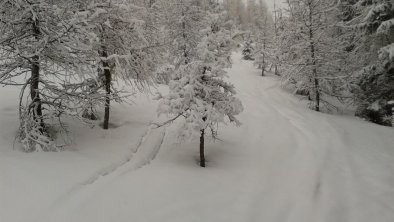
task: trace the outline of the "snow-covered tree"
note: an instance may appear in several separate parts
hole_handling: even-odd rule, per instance
[[[255,29],[254,36],[255,36],[256,48],[254,54],[255,59],[255,63],[258,67],[262,69],[262,76],[264,76],[268,64],[274,65],[274,47],[273,47],[275,35],[273,35],[274,32],[273,27],[273,23],[271,14],[269,13],[268,8],[263,0],[259,0],[257,7],[257,14],[253,23],[254,25],[253,31]]]
[[[209,12],[204,12],[205,16],[205,28],[192,32],[186,29],[197,27],[185,25],[185,21],[194,21],[185,18],[193,13],[185,13],[179,24],[181,29],[184,29],[185,33],[195,33],[197,36],[192,36],[182,35],[181,47],[186,53],[181,54],[179,60],[182,61],[176,69],[169,84],[169,94],[164,96],[159,95],[160,103],[158,110],[159,113],[173,116],[169,122],[171,122],[181,117],[183,118],[183,124],[180,130],[180,134],[181,138],[189,140],[200,137],[200,166],[205,167],[205,157],[204,153],[205,135],[207,129],[210,129],[212,137],[217,138],[217,124],[224,123],[226,118],[239,125],[239,122],[235,116],[243,110],[241,102],[235,96],[235,91],[234,86],[224,81],[224,78],[226,73],[225,69],[231,65],[230,60],[230,55],[232,43],[229,33],[221,27],[219,14],[212,14]],[[182,4],[192,4],[185,8],[190,10],[192,5],[197,8],[193,10],[202,10],[198,5],[194,5],[192,1],[188,3],[182,2]],[[195,40],[199,41],[195,46]]]
[[[146,29],[144,19],[147,13],[146,8],[136,5],[133,1],[109,0],[92,0],[86,2],[83,9],[78,13],[80,22],[84,24],[79,27],[83,37],[88,37],[85,41],[89,41],[90,50],[86,52],[93,62],[92,64],[98,72],[98,85],[102,87],[105,91],[105,108],[103,128],[107,130],[109,126],[110,106],[111,100],[119,101],[119,91],[112,85],[113,81],[122,80],[131,86],[133,91],[137,90],[141,91],[147,88],[151,80],[151,75],[155,69],[155,65],[152,61],[152,54],[149,50],[150,44],[146,37]]]
[[[236,25],[242,29],[243,29],[245,25],[247,20],[246,7],[244,3],[244,1],[236,0],[224,0],[223,5],[225,9],[228,13],[228,16],[235,21]]]
[[[391,106],[388,102],[394,99],[394,82],[393,78],[394,74],[394,3],[389,0],[378,0],[372,1],[357,0],[353,1],[344,1],[341,6],[342,16],[345,28],[351,28],[353,32],[349,32],[352,42],[348,46],[348,51],[351,52],[352,65],[359,68],[354,69],[353,87],[353,91],[356,103],[358,106],[357,115],[379,124],[388,125],[392,125],[390,120],[391,112]]]
[[[254,60],[254,44],[252,39],[249,35],[245,41],[243,47],[242,51],[243,59],[246,60]]]
[[[342,89],[342,79],[346,76],[345,72],[346,66],[346,54],[344,50],[344,42],[335,33],[336,26],[335,19],[336,12],[334,11],[333,2],[320,0],[288,0],[290,11],[290,19],[286,20],[289,24],[286,36],[288,43],[287,48],[282,48],[286,51],[287,57],[287,62],[292,69],[287,72],[284,77],[287,82],[294,83],[299,91],[304,91],[309,97],[315,110],[320,111],[322,102],[329,106],[331,105],[324,96],[336,96]]]
[[[73,14],[62,1],[52,0],[39,0],[35,1],[19,0],[5,0],[0,2],[0,29],[1,33],[0,40],[0,82],[5,85],[21,85],[22,87],[19,104],[20,114],[20,133],[19,137],[26,151],[43,150],[54,150],[54,142],[49,133],[49,127],[45,122],[57,118],[67,110],[64,93],[60,97],[58,92],[64,92],[61,85],[54,83],[54,79],[67,79],[79,72],[84,72],[84,59],[73,55],[83,47],[75,36],[74,27],[75,20]],[[24,92],[29,89],[28,93]]]

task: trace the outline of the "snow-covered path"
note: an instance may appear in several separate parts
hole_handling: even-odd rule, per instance
[[[95,182],[50,203],[32,218],[26,213],[25,221],[50,222],[74,221],[89,222],[127,221],[150,222],[220,222],[262,222],[392,222],[394,218],[394,130],[347,117],[333,116],[314,112],[308,109],[296,98],[281,89],[277,80],[273,76],[262,77],[250,62],[242,61],[239,54],[234,54],[234,67],[229,71],[230,81],[234,83],[246,110],[239,118],[244,124],[240,127],[222,127],[219,133],[223,141],[209,142],[207,151],[208,167],[203,169],[196,164],[198,144],[180,144],[176,142],[176,124],[166,130],[164,141],[159,138],[165,134],[155,131],[147,143],[157,147],[156,141],[162,142],[160,151],[153,162],[139,169],[133,168],[133,160],[108,175],[103,175]],[[0,216],[0,222],[19,222],[9,213],[5,219]],[[15,196],[20,202],[25,197]],[[0,187],[3,193],[7,188]],[[65,191],[57,191],[63,195]],[[130,158],[140,158],[136,155]]]
[[[247,147],[252,148],[249,153],[253,154],[252,166],[247,169],[255,171],[250,177],[262,179],[256,183],[252,178],[252,183],[265,187],[259,192],[262,198],[249,198],[256,203],[249,206],[255,206],[255,212],[248,214],[256,219],[247,221],[366,221],[392,221],[394,217],[394,130],[343,117],[337,117],[306,110],[299,100],[280,89],[279,84],[273,77],[259,77],[259,73],[253,70],[250,63],[240,62],[240,58],[235,58],[236,64],[230,74],[240,93],[247,110],[243,119],[244,123],[244,138],[251,138]]]

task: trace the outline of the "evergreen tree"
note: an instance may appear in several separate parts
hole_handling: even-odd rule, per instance
[[[234,86],[224,81],[223,79],[226,73],[225,69],[230,66],[231,39],[229,34],[226,30],[222,29],[220,15],[204,12],[207,19],[205,29],[201,29],[196,33],[203,33],[203,36],[188,37],[183,35],[182,45],[187,46],[183,48],[187,53],[182,54],[180,59],[182,62],[176,69],[173,77],[169,84],[170,93],[165,96],[159,96],[160,102],[158,113],[175,116],[168,123],[173,121],[179,117],[183,117],[183,124],[180,130],[180,136],[185,139],[200,138],[200,166],[205,168],[205,138],[206,130],[210,129],[212,137],[217,138],[217,124],[224,122],[226,117],[231,121],[240,124],[235,116],[242,111],[242,106],[240,101],[234,97],[235,93]],[[185,8],[190,10],[192,6],[197,7],[196,11],[202,9],[191,2],[185,3],[184,1],[180,4],[192,4]],[[180,24],[185,33],[192,33],[187,30],[188,26],[181,22]],[[194,46],[194,39],[199,39],[198,43]],[[184,13],[184,15],[193,15],[193,13]],[[181,21],[188,21],[185,17]],[[189,26],[194,28],[197,26]]]
[[[253,58],[254,53],[254,49],[253,42],[250,36],[249,34],[249,36],[244,43],[244,45],[242,51],[243,59],[246,60],[254,60],[254,56]]]
[[[330,97],[340,95],[346,74],[346,54],[344,50],[345,43],[335,33],[336,28],[335,23],[336,12],[333,9],[332,2],[319,0],[288,0],[290,11],[290,17],[287,21],[290,23],[287,27],[290,29],[284,31],[289,33],[284,35],[288,42],[288,49],[284,48],[287,58],[287,62],[292,69],[287,72],[284,77],[287,82],[295,83],[298,91],[305,91],[312,103],[313,108],[317,111],[320,111],[322,102],[330,108],[330,103],[325,97]]]
[[[74,56],[83,46],[75,36],[74,15],[68,8],[62,1],[48,0],[27,1],[23,0],[5,0],[0,2],[0,30],[2,34],[0,38],[0,83],[7,85],[21,85],[22,89],[19,102],[20,126],[19,137],[26,151],[43,150],[47,151],[55,149],[53,140],[49,132],[49,126],[44,122],[56,119],[68,109],[64,96],[59,96],[59,92],[65,92],[61,84],[53,82],[54,79],[68,79],[76,73],[84,72],[83,58]],[[29,97],[24,96],[29,88]]]
[[[273,24],[272,18],[264,1],[260,0],[257,9],[257,16],[255,17],[254,26],[253,30],[256,30],[254,35],[256,40],[256,47],[254,55],[255,59],[255,63],[262,71],[262,76],[264,76],[267,68],[268,64],[274,64],[274,49],[273,45],[274,43],[273,39],[276,37],[272,34],[273,32]]]
[[[80,26],[80,32],[84,33],[83,37],[88,37],[84,41],[89,41],[90,51],[87,51],[88,56],[94,61],[94,65],[98,71],[98,85],[105,90],[105,100],[104,104],[105,108],[103,128],[109,129],[110,105],[111,100],[120,101],[119,91],[112,85],[113,81],[121,80],[127,83],[131,86],[133,91],[143,91],[148,87],[151,81],[151,75],[154,71],[155,65],[152,60],[152,52],[148,50],[151,43],[146,37],[146,28],[144,18],[146,18],[147,11],[143,7],[139,7],[131,1],[92,0],[86,3],[84,10],[80,10],[79,15],[79,20],[86,26]]]
[[[342,18],[346,28],[351,28],[350,37],[353,41],[347,47],[349,52],[351,52],[352,63],[354,67],[353,88],[354,97],[358,108],[356,115],[367,119],[378,124],[391,125],[391,109],[392,105],[388,102],[394,99],[394,3],[389,0],[384,0],[368,1],[345,1],[341,6]]]

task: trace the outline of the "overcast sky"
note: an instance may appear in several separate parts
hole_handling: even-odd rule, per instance
[[[284,5],[284,3],[283,5],[284,0],[265,0],[265,1],[270,8],[272,12],[274,8],[274,1],[276,1],[277,8],[278,7],[280,7]]]

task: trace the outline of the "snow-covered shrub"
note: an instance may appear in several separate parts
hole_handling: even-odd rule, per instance
[[[24,109],[22,108],[20,111],[20,124],[18,136],[23,148],[25,152],[42,151],[56,151],[57,149],[53,139],[47,132],[47,126],[44,126],[41,119],[37,119],[33,114],[32,110]]]
[[[158,68],[155,73],[155,82],[159,84],[164,84],[168,85],[170,81],[172,73],[174,72],[175,67],[172,65],[167,64],[159,67]]]
[[[253,55],[254,55],[254,48],[252,40],[249,39],[245,41],[244,44],[242,51],[243,59],[246,60],[253,60],[255,59]]]

